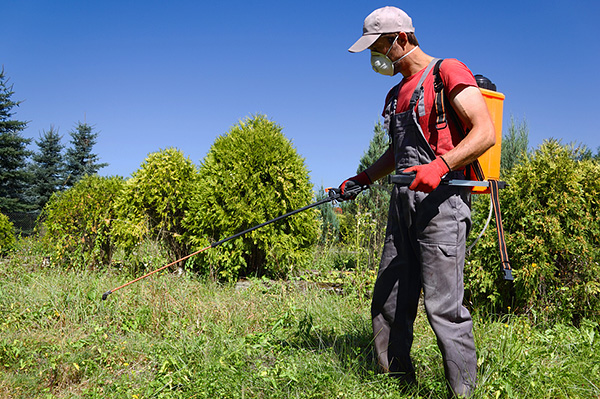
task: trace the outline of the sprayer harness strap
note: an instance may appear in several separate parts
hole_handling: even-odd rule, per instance
[[[500,208],[498,181],[490,179],[489,182],[490,183],[491,199],[493,206],[496,219],[496,225],[500,252],[502,272],[505,280],[513,281],[512,271],[508,255],[505,239]]]
[[[447,114],[450,114],[453,119],[458,130],[463,138],[467,136],[459,119],[455,114],[453,108],[450,106],[446,112],[446,103],[447,99],[444,93],[444,85],[440,73],[439,73],[441,64],[444,59],[440,59],[436,63],[433,70],[434,82],[434,89],[435,95],[434,104],[436,111],[436,129],[438,130],[446,128],[447,124]],[[471,170],[477,180],[482,181],[486,179],[482,168],[478,160],[476,160],[468,166],[466,171],[468,176]]]
[[[489,183],[491,199],[496,219],[496,223],[501,262],[501,266],[503,274],[505,280],[513,281],[512,271],[509,259],[505,240],[499,201],[499,188],[497,180],[489,179]],[[446,113],[446,97],[444,94],[444,85],[439,71],[443,59],[437,61],[433,70],[435,95],[434,104],[437,116],[436,123],[436,129],[444,129],[447,125],[447,114],[449,113],[454,119],[463,139],[466,135],[458,118],[453,112],[451,105]],[[485,177],[480,164],[477,160],[468,166],[474,173],[477,180],[484,181]]]

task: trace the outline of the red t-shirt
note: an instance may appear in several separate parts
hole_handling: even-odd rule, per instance
[[[453,119],[448,113],[447,118],[448,124],[444,129],[436,130],[436,118],[437,116],[434,104],[435,95],[433,83],[434,79],[431,71],[423,82],[424,92],[425,114],[418,117],[419,123],[423,131],[425,137],[436,155],[442,155],[454,148],[463,138],[461,131],[457,128]],[[455,59],[445,59],[440,66],[440,73],[444,86],[444,91],[447,97],[457,85],[473,86],[478,87],[471,71],[461,62]],[[419,72],[409,77],[404,78],[400,83],[398,99],[397,113],[403,112],[408,109],[409,103],[416,86],[425,70],[425,68]],[[391,98],[391,90],[386,97],[386,106]],[[418,102],[414,110],[418,113]],[[446,107],[451,106],[447,102]],[[385,107],[383,115],[385,118]]]

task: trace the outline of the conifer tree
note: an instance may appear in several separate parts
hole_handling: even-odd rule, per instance
[[[64,186],[65,180],[64,172],[65,168],[63,153],[64,146],[61,142],[62,136],[59,135],[58,130],[51,126],[49,130],[42,133],[39,140],[34,141],[38,147],[38,151],[32,157],[31,171],[32,175],[31,196],[37,209],[41,210],[48,201],[53,193],[60,190]]]
[[[523,121],[518,125],[511,116],[510,124],[507,132],[502,139],[501,156],[501,171],[505,173],[513,169],[519,162],[523,160],[525,155],[527,154],[529,141],[529,130],[526,121]]]
[[[313,192],[304,160],[283,133],[283,128],[263,115],[257,115],[239,122],[226,134],[217,138],[199,168],[197,183],[183,224],[187,231],[186,240],[199,248],[309,204],[313,201]],[[195,260],[204,272],[225,279],[235,279],[239,276],[284,276],[305,265],[311,254],[312,245],[316,241],[318,232],[317,210],[313,209],[298,214],[245,235],[216,248]]]
[[[12,100],[13,86],[8,84],[8,80],[5,76],[3,68],[0,72],[0,212],[20,212],[28,210],[28,206],[25,195],[25,191],[30,178],[27,168],[27,161],[31,153],[27,147],[31,140],[23,137],[21,132],[27,127],[27,122],[11,119],[14,114],[11,110],[22,102]]]
[[[343,203],[344,212],[357,213],[357,206],[372,213],[377,222],[378,230],[385,231],[385,227],[387,222],[387,213],[392,185],[383,181],[374,182],[370,189],[360,194],[355,201]],[[381,121],[376,121],[373,131],[373,136],[367,149],[359,161],[357,169],[357,173],[364,171],[382,156],[389,147],[389,139],[387,134]]]
[[[71,147],[67,149],[65,156],[66,160],[66,186],[71,187],[81,179],[84,175],[94,175],[100,169],[109,165],[106,163],[99,163],[99,156],[93,153],[93,147],[96,143],[98,132],[93,132],[93,126],[86,123],[78,122],[74,130],[69,133],[71,137]]]
[[[363,155],[359,162],[359,165],[356,172],[359,173],[366,169],[382,156],[389,147],[389,138],[380,119],[374,126],[373,135],[368,148]]]

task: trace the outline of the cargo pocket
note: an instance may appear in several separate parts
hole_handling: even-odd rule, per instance
[[[456,257],[457,255],[457,246],[455,245],[448,245],[440,244],[438,246],[442,253],[447,257]]]

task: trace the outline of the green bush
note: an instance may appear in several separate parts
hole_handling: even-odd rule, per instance
[[[118,199],[116,207],[120,220],[115,224],[114,231],[119,245],[131,256],[134,249],[147,239],[160,242],[173,259],[179,259],[188,254],[190,248],[185,241],[181,240],[184,233],[182,222],[188,209],[192,190],[196,183],[197,170],[190,159],[185,157],[181,151],[173,148],[169,148],[149,155],[140,167],[125,184],[122,196]]]
[[[6,215],[0,213],[0,255],[4,255],[14,247],[16,239],[15,240],[14,228],[13,224]]]
[[[199,179],[192,203],[192,211],[187,214],[185,223],[189,231],[188,238],[195,245],[200,248],[313,202],[312,188],[304,161],[297,153],[292,144],[282,133],[282,128],[261,114],[240,122],[226,134],[216,139],[200,167]],[[249,233],[212,249],[196,259],[198,265],[206,273],[222,279],[234,279],[240,275],[254,275],[284,276],[296,268],[309,256],[309,249],[316,239],[317,233],[316,209],[311,209]]]
[[[466,285],[471,301],[477,306],[489,306],[492,311],[506,310],[509,306],[515,311],[528,314],[540,320],[561,320],[577,323],[583,318],[598,318],[600,300],[600,164],[592,159],[581,160],[581,150],[572,146],[565,146],[554,140],[545,142],[511,171],[507,179],[509,187],[501,192],[502,214],[508,249],[515,277],[514,286],[501,280],[495,229],[493,222],[480,243],[475,247],[465,268]],[[486,201],[479,201],[475,213],[481,216],[475,221],[475,232],[483,217],[487,216]]]
[[[67,191],[54,193],[44,209],[41,216],[44,239],[49,248],[53,262],[71,268],[89,268],[94,269],[102,265],[110,265],[115,245],[111,232],[111,228],[115,217],[114,202],[120,194],[123,187],[123,179],[119,177],[100,177],[96,175],[87,175]]]

